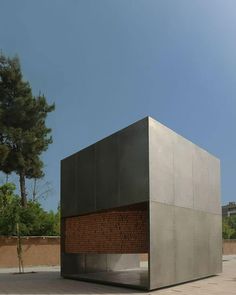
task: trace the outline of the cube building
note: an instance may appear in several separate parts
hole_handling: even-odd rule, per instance
[[[222,249],[220,187],[220,161],[214,156],[153,119],[147,117],[62,160],[61,167],[61,275],[67,278],[118,285],[150,290],[168,286],[214,275],[222,271]]]

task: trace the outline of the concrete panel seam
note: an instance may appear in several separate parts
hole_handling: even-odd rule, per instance
[[[149,200],[152,202],[165,205],[170,207],[174,206],[180,208],[182,208],[190,210],[199,212],[206,213],[219,216],[223,216],[222,215],[221,213],[216,213],[205,210],[198,209],[188,208],[190,207],[179,206],[179,205],[177,206],[172,204],[164,203],[159,201],[153,200]]]

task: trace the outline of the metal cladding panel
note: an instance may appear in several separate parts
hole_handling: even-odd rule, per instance
[[[107,254],[86,254],[85,257],[85,271],[86,273],[99,272],[106,271],[107,269]]]
[[[209,213],[202,211],[165,204],[153,201],[150,201],[150,262],[149,266],[150,272],[150,289],[154,289],[163,287],[205,277],[216,274],[221,272],[222,268],[222,258],[221,215]]]
[[[194,197],[193,192],[193,172],[192,174],[193,166],[193,161],[192,161],[194,145],[190,142],[179,136],[173,133],[171,136],[173,140],[174,162],[174,202],[176,206],[188,208],[193,208],[193,201]]]
[[[136,203],[148,200],[149,198],[149,180],[148,145],[148,121],[145,117],[145,119],[138,122],[120,131],[118,135],[119,139],[119,205],[122,206],[122,205]]]
[[[137,122],[88,147],[65,159],[62,162],[61,187],[62,217],[65,217],[93,212],[105,209],[113,208],[149,200],[149,170],[148,147],[148,117]]]
[[[140,263],[139,254],[107,254],[107,270],[110,271],[117,271],[129,269],[136,269],[140,267]]]
[[[150,289],[158,288],[170,285],[175,283],[175,253],[174,249],[175,245],[174,230],[174,206],[169,205],[155,202],[150,202],[150,252],[149,265],[150,279]]]
[[[175,207],[174,212],[175,210],[175,216],[174,220],[175,228],[175,242],[173,251],[175,251],[175,275],[176,283],[185,281],[193,279],[194,275],[194,264],[196,264],[198,259],[194,254],[194,230],[193,232],[194,224],[194,213],[195,213],[192,209],[188,209],[179,207]]]
[[[96,143],[96,202],[96,209],[103,209],[115,207],[119,206],[119,183],[118,179],[119,173],[119,161],[118,156],[119,158],[118,147],[118,135],[114,133],[114,135]]]
[[[209,216],[210,215],[205,212],[195,210],[194,213],[194,246],[194,255],[196,258],[194,265],[194,278],[198,278],[210,275],[209,268],[209,233],[210,231]],[[219,245],[215,245],[216,248]]]
[[[150,200],[168,204],[172,204],[178,206],[217,214],[221,214],[220,197],[220,164],[219,160],[204,150],[153,119],[149,117],[149,166],[150,188]]]
[[[211,155],[209,155],[208,160],[209,170],[208,168],[209,184],[209,196],[208,211],[212,213],[218,214],[222,214],[221,202],[220,197],[220,190],[221,192],[220,185],[220,162],[218,159]]]
[[[209,210],[209,172],[208,161],[209,157],[207,152],[195,146],[193,156],[193,176],[194,198],[194,209],[203,211],[208,212]],[[214,202],[213,198],[212,201]]]
[[[171,130],[153,120],[154,119],[149,118],[149,160],[150,182],[150,198],[151,200],[167,204],[174,204],[174,175],[173,146]]]
[[[72,215],[76,213],[76,208],[75,204],[77,204],[75,189],[76,184],[75,183],[75,167],[76,169],[74,158],[75,157],[71,156],[61,161],[61,213],[62,217]]]
[[[139,254],[78,254],[73,254],[61,253],[61,275],[65,276],[69,275],[74,276],[81,274],[82,275],[89,273],[100,272],[121,271],[133,269],[138,269],[140,266]],[[106,278],[104,274],[104,279]]]
[[[75,202],[74,203],[76,207],[76,211],[77,215],[83,213],[92,212],[90,211],[95,211],[96,206],[95,199],[95,191],[96,187],[95,180],[95,146],[93,145],[75,154],[76,168],[76,200],[70,198],[71,202]]]
[[[209,223],[210,227],[209,236],[209,273],[214,274],[221,273],[222,271],[222,217],[221,215],[213,214],[209,214]]]
[[[85,254],[73,254],[61,253],[61,275],[64,276],[77,273],[77,274],[81,274],[85,272]]]

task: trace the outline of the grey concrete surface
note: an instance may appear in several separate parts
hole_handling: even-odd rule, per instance
[[[37,273],[30,273],[22,275],[12,273],[16,271],[16,269],[0,269],[0,295],[7,294],[57,294],[105,294],[147,294],[147,292],[138,291],[130,289],[77,281],[64,279],[60,278],[59,267],[35,267],[33,268],[26,268],[26,271],[34,271]],[[223,256],[223,273],[219,275],[170,287],[149,292],[148,294],[164,295],[171,294],[194,295],[236,295],[236,255]]]

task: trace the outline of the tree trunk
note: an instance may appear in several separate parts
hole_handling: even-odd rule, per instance
[[[22,253],[22,244],[20,231],[20,227],[18,221],[16,225],[17,233],[17,251],[18,261],[19,269],[19,273],[24,273],[24,267]]]
[[[22,207],[26,207],[27,205],[27,197],[26,190],[25,179],[25,175],[24,171],[21,171],[19,175],[20,175],[20,183],[21,199],[21,203]]]
[[[36,193],[37,195],[36,190],[36,184],[37,180],[38,179],[34,178],[33,191],[32,195],[32,199],[35,203],[36,199]]]

